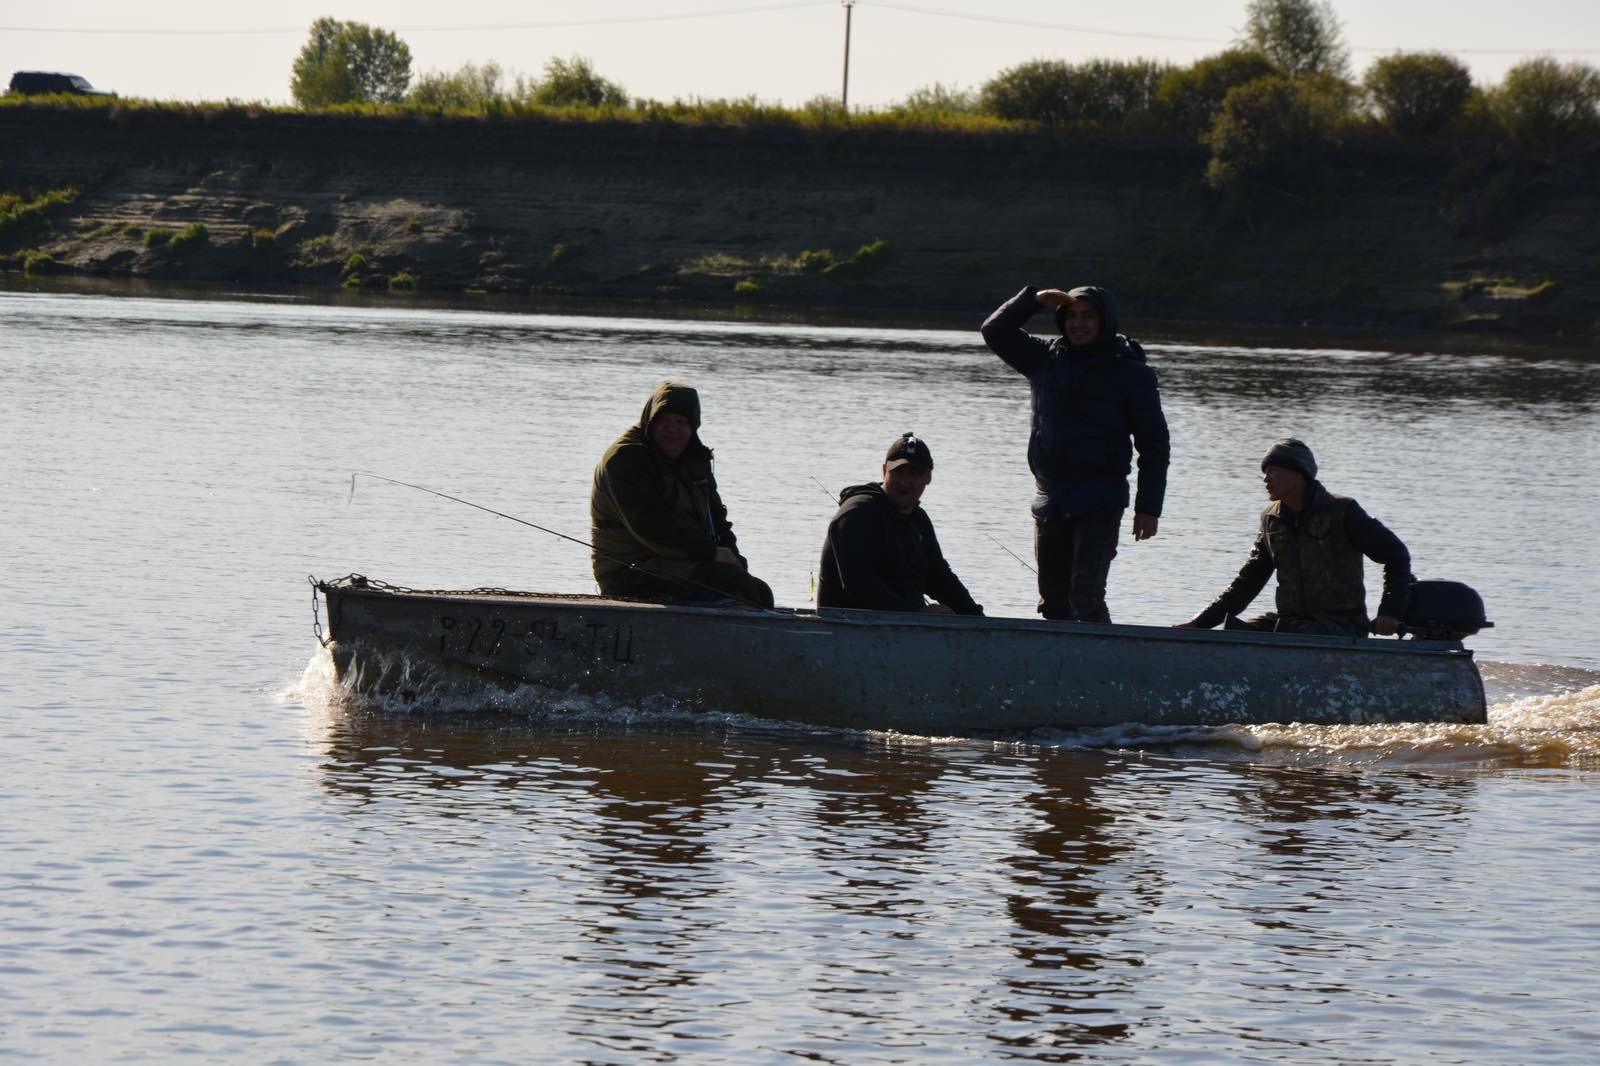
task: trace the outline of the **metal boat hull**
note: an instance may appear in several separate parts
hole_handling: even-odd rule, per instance
[[[680,705],[839,727],[895,730],[923,735],[1103,726],[1131,722],[1154,726],[1241,723],[1484,722],[1487,713],[1483,685],[1470,651],[1455,642],[1293,636],[910,614],[670,606],[592,597],[510,593],[424,593],[345,581],[316,584],[326,601],[330,643],[339,673],[363,689],[396,685],[395,672],[381,667],[401,658],[410,684],[433,671],[500,684],[528,683],[626,701],[666,698]]]

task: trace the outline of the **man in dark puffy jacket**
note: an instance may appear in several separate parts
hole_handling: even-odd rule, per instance
[[[767,584],[749,574],[712,474],[712,451],[699,440],[700,404],[695,388],[665,380],[655,388],[637,423],[612,444],[595,470],[591,495],[592,564],[596,581],[604,595],[659,601],[709,601],[731,597],[755,606],[772,607],[773,595]]]
[[[1247,562],[1227,589],[1193,619],[1179,624],[1180,628],[1212,628],[1225,621],[1227,628],[1293,633],[1363,636],[1372,631],[1392,636],[1405,613],[1412,583],[1409,552],[1399,538],[1352,499],[1329,493],[1317,479],[1317,465],[1309,447],[1295,437],[1275,440],[1260,463],[1270,504],[1262,512],[1259,531]],[[1377,617],[1368,623],[1363,576],[1364,557],[1372,559],[1384,568],[1384,589]],[[1246,621],[1237,618],[1276,573],[1276,611]]]
[[[1106,585],[1129,495],[1128,481],[1135,445],[1138,451],[1138,480],[1132,533],[1136,541],[1156,536],[1164,496],[1170,444],[1155,375],[1138,343],[1119,333],[1115,298],[1104,288],[1089,285],[1068,290],[1027,288],[998,308],[982,326],[982,336],[993,352],[1029,380],[1033,412],[1027,458],[1036,483],[1033,511],[1041,613],[1045,618],[1107,623]],[[1046,342],[1023,330],[1024,323],[1041,308],[1053,308],[1060,337]]]
[[[891,442],[882,469],[883,481],[849,487],[842,492],[840,505],[828,527],[819,569],[816,606],[891,611],[918,611],[980,615],[984,613],[943,557],[930,517],[920,506],[920,498],[932,478],[933,462],[927,444],[909,432]],[[926,596],[938,602],[932,606],[926,602]]]

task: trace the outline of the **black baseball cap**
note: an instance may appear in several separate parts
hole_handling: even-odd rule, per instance
[[[896,438],[890,445],[886,454],[885,463],[886,467],[891,470],[908,464],[918,471],[931,472],[933,468],[933,462],[928,445],[913,433],[907,432]]]

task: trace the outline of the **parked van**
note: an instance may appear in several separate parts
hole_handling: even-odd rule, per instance
[[[8,92],[26,95],[65,94],[103,96],[114,96],[114,93],[97,90],[84,78],[75,74],[35,71],[18,71],[12,75]]]

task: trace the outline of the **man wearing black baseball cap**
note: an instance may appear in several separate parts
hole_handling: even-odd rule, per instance
[[[1212,628],[1222,622],[1231,629],[1354,636],[1395,634],[1405,611],[1413,580],[1408,550],[1398,537],[1352,499],[1330,494],[1317,479],[1318,467],[1311,449],[1299,439],[1288,437],[1274,441],[1260,461],[1264,487],[1269,497],[1249,559],[1229,587],[1194,618],[1179,624],[1179,628]],[[1363,576],[1365,557],[1384,567],[1383,593],[1376,618],[1368,622]],[[1237,618],[1276,573],[1276,610],[1245,621]]]
[[[978,615],[983,613],[943,556],[930,518],[920,505],[920,499],[932,478],[933,460],[927,444],[913,433],[904,433],[889,444],[882,469],[882,481],[848,487],[840,494],[840,506],[829,524],[821,558],[816,602],[818,607],[895,611],[921,611]]]

